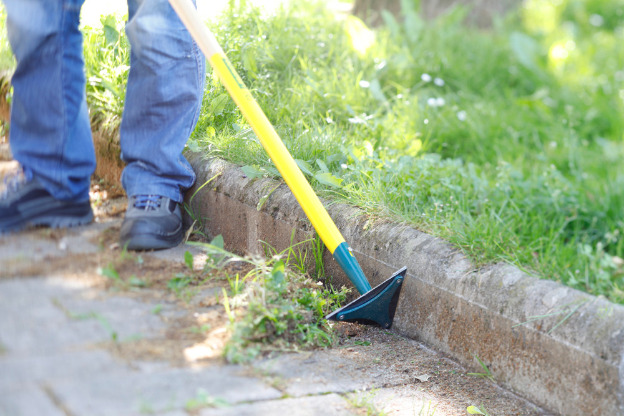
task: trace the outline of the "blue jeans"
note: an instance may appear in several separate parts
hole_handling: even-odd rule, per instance
[[[78,29],[80,8],[85,0],[3,0],[7,11],[8,36],[17,61],[17,66],[12,81],[14,89],[11,118],[10,141],[13,156],[22,166],[28,179],[36,177],[56,199],[81,201],[88,198],[90,177],[95,168],[95,157],[86,102],[84,64],[82,50],[82,35]],[[120,132],[122,159],[127,163],[121,178],[127,195],[148,194],[162,195],[181,203],[183,192],[194,184],[195,175],[181,152],[198,119],[205,80],[205,60],[167,0],[128,0],[129,16],[126,32],[131,45],[131,63]]]

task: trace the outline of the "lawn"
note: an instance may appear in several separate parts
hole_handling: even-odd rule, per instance
[[[325,197],[359,206],[373,216],[390,218],[444,238],[464,251],[478,265],[502,261],[517,265],[528,273],[624,303],[624,219],[624,170],[622,166],[624,122],[624,0],[529,0],[518,10],[500,19],[490,30],[477,29],[461,24],[467,11],[459,7],[434,21],[422,21],[414,2],[405,1],[401,17],[384,14],[385,25],[372,30],[356,18],[332,12],[320,3],[298,2],[265,13],[248,6],[234,6],[210,23],[229,57],[315,188]],[[256,138],[218,81],[209,73],[202,114],[188,148],[239,163],[250,176],[278,176]],[[114,132],[121,113],[128,54],[121,18],[105,18],[103,27],[85,29],[85,53],[89,80],[88,93],[94,120]]]

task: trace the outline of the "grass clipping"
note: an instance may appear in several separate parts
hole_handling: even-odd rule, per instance
[[[238,256],[223,249],[222,240],[218,238],[209,244],[199,243],[208,255],[207,268],[220,269],[225,272],[225,277],[229,284],[229,290],[223,287],[223,303],[229,319],[229,328],[231,336],[224,349],[224,354],[227,361],[233,363],[247,362],[266,352],[275,351],[295,351],[309,349],[330,347],[336,344],[338,338],[329,323],[324,317],[329,313],[342,305],[350,289],[343,287],[336,291],[331,285],[327,286],[320,280],[312,279],[306,272],[306,255],[294,249],[299,245],[292,246],[283,252],[278,253],[274,251],[267,258]],[[230,275],[223,267],[230,262],[244,263],[247,271]]]

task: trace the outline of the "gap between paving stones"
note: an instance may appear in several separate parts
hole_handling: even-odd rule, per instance
[[[446,242],[407,226],[369,217],[356,208],[340,204],[329,204],[328,211],[351,246],[372,285],[379,284],[401,266],[408,265],[408,274],[395,319],[394,331],[427,344],[477,371],[482,370],[474,357],[479,357],[488,367],[499,383],[547,409],[564,415],[624,415],[624,307],[553,282],[532,277],[510,265],[497,263],[477,270],[463,254]],[[315,233],[294,197],[284,184],[271,193],[259,210],[259,204],[278,182],[268,179],[248,179],[237,166],[218,159],[207,160],[200,154],[190,154],[189,159],[198,177],[197,184],[186,195],[196,218],[205,223],[209,234],[223,234],[228,249],[238,252],[260,252],[260,239],[280,250],[292,244],[291,235],[297,242],[308,238]],[[336,283],[350,285],[327,251],[324,259],[328,275],[335,277]],[[212,182],[195,192],[212,178]]]

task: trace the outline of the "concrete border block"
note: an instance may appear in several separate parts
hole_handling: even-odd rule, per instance
[[[498,383],[549,410],[564,415],[624,415],[624,307],[550,281],[536,279],[508,264],[496,264],[478,269],[459,251],[446,242],[405,225],[380,220],[372,221],[359,209],[341,204],[326,204],[328,211],[351,246],[371,284],[375,287],[400,267],[408,266],[408,273],[395,318],[394,330],[425,343],[457,360],[469,368],[481,371],[475,356],[487,364]],[[238,252],[260,252],[259,239],[279,249],[289,247],[293,234],[295,243],[313,235],[313,229],[292,194],[284,184],[268,179],[249,180],[237,166],[216,159],[204,160],[200,155],[190,155],[190,160],[198,176],[197,185],[188,195],[209,179],[219,175],[193,198],[192,206],[196,213],[207,219],[207,228],[212,235],[223,234],[228,249]],[[325,266],[340,284],[351,285],[328,253]],[[260,200],[270,193],[268,198],[258,210]]]

